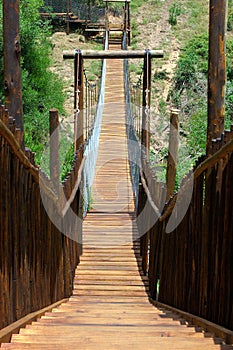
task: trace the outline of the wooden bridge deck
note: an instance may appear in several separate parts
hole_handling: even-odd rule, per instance
[[[125,119],[123,76],[122,60],[112,60],[107,62],[107,74],[105,104],[96,176],[93,191],[93,208],[87,216],[84,223],[83,242],[83,254],[80,265],[76,269],[73,294],[68,301],[21,330],[19,334],[13,335],[11,344],[2,344],[2,349],[49,349],[53,350],[88,349],[124,350],[132,349],[136,350],[187,349],[213,350],[220,349],[220,345],[215,345],[213,339],[205,337],[202,332],[196,332],[194,328],[188,327],[177,318],[173,319],[174,315],[168,314],[156,308],[149,302],[147,292],[148,281],[140,272],[139,246],[136,240],[137,236],[137,229],[133,219],[134,205],[129,173]]]

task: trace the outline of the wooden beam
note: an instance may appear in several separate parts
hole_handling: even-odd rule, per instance
[[[21,148],[24,148],[24,133],[23,116],[22,93],[22,84],[21,73],[20,60],[21,48],[20,44],[19,23],[19,0],[3,0],[3,26],[4,60],[4,73],[5,95],[5,106],[8,110],[10,115],[15,119],[17,129],[18,127],[21,131],[21,137],[20,144]]]
[[[142,108],[143,106],[142,113],[142,128],[141,133],[142,157],[145,152],[146,156],[146,157],[149,161],[150,155],[150,112],[151,80],[151,51],[147,49],[144,53],[143,79],[143,85]]]
[[[59,194],[60,174],[60,154],[59,149],[60,151],[59,132],[59,121],[58,110],[56,109],[51,109],[50,112],[50,178],[53,183],[56,192]]]
[[[226,26],[227,0],[210,0],[209,15],[210,16],[209,23],[209,57],[208,80],[208,115],[207,138],[206,152],[209,157],[212,153],[212,140],[221,137],[221,135],[224,130],[225,98],[226,72]]]
[[[115,59],[136,58],[144,58],[145,54],[145,50],[115,50],[111,51],[107,50],[106,51],[102,50],[98,51],[94,50],[83,50],[81,51],[83,59],[84,58],[95,59]],[[63,58],[66,59],[74,59],[76,51],[75,50],[65,51],[63,53]],[[152,50],[150,51],[151,55],[151,58],[163,58],[163,50]]]
[[[75,141],[74,139],[75,148],[75,152],[78,151],[81,146],[84,142],[84,136],[83,132],[84,128],[83,114],[84,108],[84,77],[83,56],[81,50],[76,50],[75,53],[74,67],[75,73],[74,96],[75,96],[74,103],[74,133]]]
[[[179,142],[178,138],[178,123],[179,125],[178,116],[178,110],[173,110],[171,111],[170,120],[170,125],[169,142],[168,157],[167,162],[166,183],[166,201],[168,201],[170,197],[174,194],[176,177],[176,173],[178,154],[178,146]]]

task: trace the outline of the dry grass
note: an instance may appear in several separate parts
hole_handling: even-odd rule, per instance
[[[64,90],[67,95],[67,99],[65,103],[65,109],[69,118],[73,118],[74,91],[74,65],[73,60],[63,60],[63,50],[69,50],[82,49],[80,50],[102,48],[102,46],[90,41],[86,42],[84,36],[79,34],[75,33],[68,35],[64,32],[57,32],[52,35],[51,41],[53,46],[53,61],[54,63],[51,69],[58,74],[64,83]],[[98,73],[98,64],[91,62],[85,61],[85,67],[90,74],[95,77]]]

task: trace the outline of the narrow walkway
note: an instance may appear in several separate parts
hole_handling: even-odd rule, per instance
[[[93,191],[93,206],[84,223],[83,246],[83,254],[80,265],[76,269],[73,294],[68,301],[20,331],[20,335],[13,335],[11,344],[3,344],[2,349],[63,350],[158,350],[175,349],[215,350],[221,347],[213,344],[213,338],[205,338],[203,334],[195,332],[194,328],[181,325],[181,320],[156,308],[149,303],[147,292],[148,280],[140,274],[140,260],[136,226],[133,220],[134,204],[129,173],[125,124],[125,116],[123,78],[123,65],[120,59],[107,62],[107,76],[104,114],[96,176]]]

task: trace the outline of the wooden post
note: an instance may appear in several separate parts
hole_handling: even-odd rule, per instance
[[[88,20],[91,21],[91,0],[88,0]]]
[[[150,111],[151,79],[151,55],[150,50],[145,50],[144,59],[144,64],[143,85],[143,95],[142,108],[143,106],[142,115],[142,131],[141,138],[142,150],[146,155],[147,159],[149,159],[150,141]]]
[[[127,1],[125,1],[125,4],[123,8],[124,23],[124,25],[123,30],[126,31],[127,29]]]
[[[166,200],[167,202],[174,192],[175,187],[176,173],[177,162],[178,154],[178,142],[179,144],[178,137],[178,110],[173,110],[171,111],[170,120],[170,127],[169,142],[169,146],[167,163],[166,184],[167,191],[166,194]]]
[[[127,19],[127,24],[126,24],[127,26],[126,31],[127,29],[127,34],[128,40],[127,45],[130,46],[131,42],[131,31],[130,16],[130,2],[127,1],[126,3]]]
[[[108,0],[106,2],[105,18],[105,30],[109,32],[109,7]]]
[[[51,109],[50,112],[50,177],[58,194],[59,194],[60,173],[60,169],[59,148],[59,121],[58,110],[56,109]]]
[[[74,63],[75,67],[75,81],[74,88],[75,86],[74,97],[75,95],[74,102],[74,131],[75,153],[80,147],[84,142],[83,127],[83,120],[84,98],[84,78],[83,63],[83,59],[81,50],[76,50],[75,58]]]
[[[207,138],[207,145],[206,150],[207,156],[212,155],[212,139],[219,138],[224,130],[225,99],[226,71],[226,36],[225,38],[226,26],[227,0],[210,0],[209,38],[209,57],[208,80],[208,115]]]
[[[67,15],[66,18],[67,16],[67,22],[66,20],[67,24],[66,33],[68,36],[70,32],[69,20],[70,6],[70,0],[66,0]]]
[[[8,110],[10,115],[16,120],[16,127],[21,130],[21,137],[20,144],[23,149],[24,145],[24,132],[23,117],[22,94],[22,82],[21,78],[20,57],[21,49],[20,45],[19,26],[19,0],[3,0],[3,31],[4,53],[4,73],[5,95],[5,106]]]

